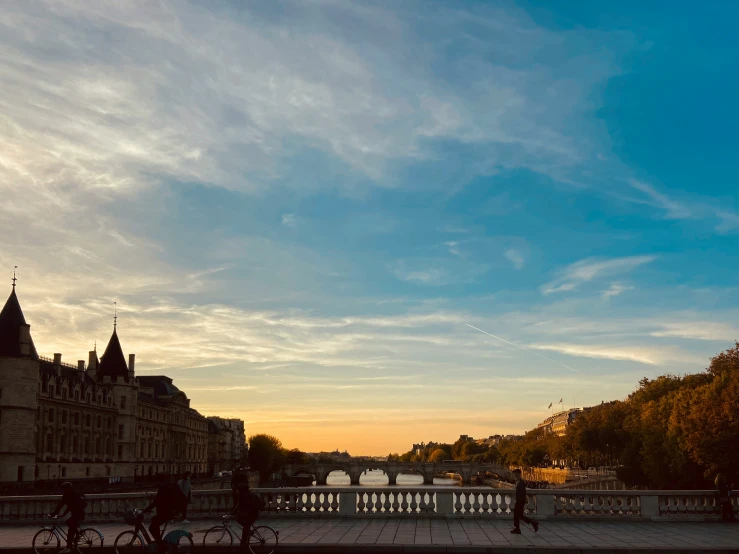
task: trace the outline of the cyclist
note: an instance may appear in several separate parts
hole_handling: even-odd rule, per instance
[[[161,533],[161,527],[173,518],[178,509],[181,505],[182,492],[177,483],[167,483],[159,486],[155,497],[151,504],[144,509],[144,513],[151,513],[154,508],[156,508],[156,515],[153,516],[150,523],[149,530],[159,552],[163,552],[165,548]]]
[[[68,513],[72,513],[70,517],[67,521],[68,528],[67,535],[67,548],[62,552],[65,554],[73,552],[73,550],[77,536],[79,525],[84,519],[86,503],[84,496],[76,492],[71,482],[64,482],[62,485],[62,496],[57,506],[50,517],[55,517],[61,511],[62,507],[66,506],[66,511],[60,516],[63,517]]]
[[[264,508],[264,501],[258,496],[252,493],[249,488],[248,479],[240,483],[237,488],[237,503],[234,509],[238,523],[242,526],[241,546],[246,546],[251,527],[258,518],[260,510]]]

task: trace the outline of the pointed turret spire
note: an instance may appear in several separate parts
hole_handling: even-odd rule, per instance
[[[115,380],[121,378],[128,382],[129,378],[128,369],[114,323],[114,329],[108,344],[101,358],[96,375],[97,379],[101,379],[107,376]]]
[[[27,325],[20,304],[16,295],[15,286],[16,277],[14,273],[13,283],[13,287],[10,295],[0,313],[0,356],[17,357],[28,357],[34,359],[38,359],[38,355],[30,335],[29,325]]]

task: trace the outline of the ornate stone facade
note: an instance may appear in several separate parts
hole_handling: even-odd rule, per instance
[[[208,473],[208,420],[190,406],[190,399],[165,376],[135,376],[135,357],[132,353],[126,362],[115,326],[103,356],[99,359],[95,350],[90,352],[87,364],[82,359],[75,365],[63,363],[61,353],[50,359],[38,355],[18,300],[15,285],[0,315],[0,482],[26,482],[35,480],[74,479],[113,477],[129,480],[137,476],[177,474],[189,470],[196,474]]]

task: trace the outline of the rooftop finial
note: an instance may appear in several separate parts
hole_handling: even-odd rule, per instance
[[[13,289],[15,289],[17,280],[16,275],[17,266],[18,265],[14,266],[14,275],[13,273],[12,283]]]
[[[118,302],[114,301],[114,330],[116,329],[117,323],[117,303]]]

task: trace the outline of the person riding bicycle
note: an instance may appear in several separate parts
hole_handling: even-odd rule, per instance
[[[161,527],[173,518],[182,504],[181,500],[182,494],[181,490],[177,483],[167,483],[160,486],[157,491],[156,495],[151,504],[144,509],[144,513],[149,513],[156,507],[156,514],[152,517],[149,528],[152,537],[160,552],[164,550],[164,544],[161,532]]]
[[[259,517],[260,510],[264,508],[264,501],[258,496],[250,492],[248,480],[240,483],[237,488],[237,503],[233,510],[236,515],[236,519],[242,527],[241,545],[246,547],[251,527]]]
[[[66,506],[66,510],[60,517],[65,517],[67,513],[71,513],[70,518],[66,522],[68,526],[67,537],[67,547],[63,552],[64,554],[73,552],[74,547],[80,523],[84,520],[86,503],[84,495],[76,492],[71,482],[64,482],[62,485],[62,497],[50,517],[55,517],[61,511],[62,507]]]

